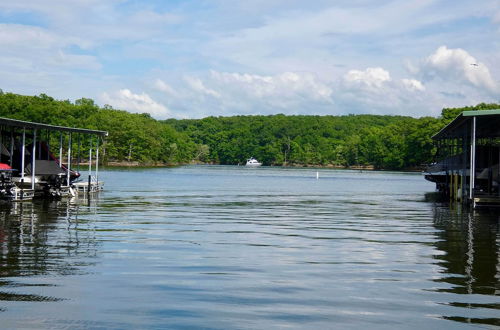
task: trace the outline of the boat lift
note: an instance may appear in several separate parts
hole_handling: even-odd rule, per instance
[[[0,198],[18,201],[30,200],[35,197],[55,197],[74,196],[80,193],[90,193],[99,191],[103,189],[103,182],[99,180],[99,148],[108,133],[104,131],[58,126],[5,118],[0,118],[0,162],[8,165],[11,169],[10,175],[14,186],[10,191],[10,196],[1,195]],[[89,145],[88,176],[85,182],[80,178],[80,174],[72,169],[73,144],[75,135],[78,141],[77,156],[77,168],[80,164],[81,137],[88,138]],[[58,158],[50,152],[51,142],[59,141],[59,153]],[[66,155],[64,155],[65,142],[67,142]]]

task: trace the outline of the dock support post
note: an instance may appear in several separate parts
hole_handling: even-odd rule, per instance
[[[81,146],[81,133],[78,134],[77,145],[77,172],[80,172],[81,154],[80,152]]]
[[[464,132],[462,140],[462,153],[463,157],[461,173],[461,199],[462,203],[467,200],[466,195],[467,197],[467,192],[465,191],[466,187],[466,179],[467,157],[467,147],[468,143],[467,138],[467,128],[465,124],[464,127]]]
[[[492,194],[493,192],[493,151],[492,146],[493,148],[493,142],[492,138],[489,138],[488,145],[489,145],[488,162],[488,194]]]
[[[48,130],[46,130],[46,142],[47,155],[46,160],[50,160],[50,131]]]
[[[448,195],[450,199],[450,202],[453,201],[453,171],[450,171],[450,174],[448,178]]]
[[[90,194],[91,188],[91,180],[92,162],[92,136],[90,136],[89,141],[90,139],[89,157],[89,161],[88,178],[88,186],[87,193]]]
[[[463,204],[464,198],[464,189],[465,185],[464,182],[464,178],[462,175],[459,179],[460,181],[460,185],[461,189],[460,187],[461,192],[460,196],[460,200]]]
[[[62,157],[63,147],[63,136],[61,131],[60,134],[60,139],[59,156],[59,166],[62,167],[62,159],[63,155]]]
[[[96,148],[96,162],[95,171],[96,181],[97,187],[99,184],[98,178],[99,160],[99,137],[97,137]]]
[[[21,163],[21,200],[23,199],[24,195],[24,185],[25,165],[25,130],[26,130],[24,126],[23,128],[22,141],[21,158],[22,156]]]
[[[471,150],[470,171],[470,187],[469,196],[470,200],[473,200],[474,196],[475,175],[475,171],[476,141],[476,118],[474,115],[472,122],[471,143]]]
[[[71,161],[71,153],[72,135],[70,131],[69,135],[68,148],[68,156],[67,173],[67,185],[69,188],[70,184],[70,179]]]
[[[10,165],[12,168],[13,163],[13,159],[14,145],[14,139],[13,128],[11,128],[10,134],[11,138],[10,149]]]
[[[36,140],[37,138],[36,133],[37,135],[37,131],[35,128],[33,131],[33,139],[32,154],[31,179],[31,188],[33,191],[34,193],[35,185],[35,180],[36,162],[36,145],[37,141]]]

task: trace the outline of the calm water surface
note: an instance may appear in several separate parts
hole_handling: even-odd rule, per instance
[[[211,166],[190,166],[170,169],[111,170],[101,173],[107,188],[97,199],[0,205],[0,328],[83,328],[122,329],[153,328],[260,329],[283,328],[308,329],[345,328],[489,328],[500,325],[500,300],[499,213],[479,212],[470,213],[435,203],[430,196],[435,187],[418,174],[319,170],[320,179],[316,180],[316,170]]]

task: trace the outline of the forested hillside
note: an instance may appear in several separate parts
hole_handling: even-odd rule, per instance
[[[398,169],[415,166],[428,162],[432,159],[433,147],[430,136],[442,126],[441,120],[434,118],[416,118],[395,116],[354,115],[344,116],[295,116],[275,115],[265,116],[211,117],[198,120],[169,120],[165,122],[174,127],[177,131],[184,132],[198,145],[205,145],[208,152],[206,159],[223,164],[235,164],[243,162],[247,157],[253,156],[267,164],[278,165],[284,164],[293,165],[335,165],[339,166],[372,165],[376,168]]]
[[[338,116],[286,116],[281,114],[269,116],[208,117],[203,119],[157,121],[146,114],[134,114],[106,106],[102,109],[90,99],[80,99],[74,102],[56,100],[46,95],[26,96],[0,92],[0,116],[10,118],[66,126],[109,131],[105,146],[106,161],[136,161],[143,164],[175,164],[197,162],[224,164],[238,164],[253,156],[268,165],[339,166],[371,165],[380,169],[404,169],[432,162],[434,153],[431,136],[462,111],[500,108],[499,104],[482,104],[472,107],[444,109],[440,118],[427,117],[417,118],[397,116],[356,115]]]
[[[8,93],[0,93],[0,116],[10,118],[63,126],[102,130],[108,131],[109,135],[105,141],[105,161],[118,161],[129,160],[147,164],[158,162],[163,163],[185,163],[192,160],[196,147],[190,138],[183,133],[177,132],[170,126],[160,122],[145,114],[134,114],[124,111],[98,107],[93,100],[83,98],[72,103],[68,101],[58,101],[46,95],[34,96],[25,96]]]

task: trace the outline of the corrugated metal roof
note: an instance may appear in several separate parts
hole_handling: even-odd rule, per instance
[[[62,131],[78,133],[107,136],[109,132],[97,130],[92,130],[80,128],[75,128],[60,126],[51,125],[39,123],[18,120],[7,118],[0,117],[0,125],[16,127],[22,128],[43,129],[51,130],[56,131]]]

